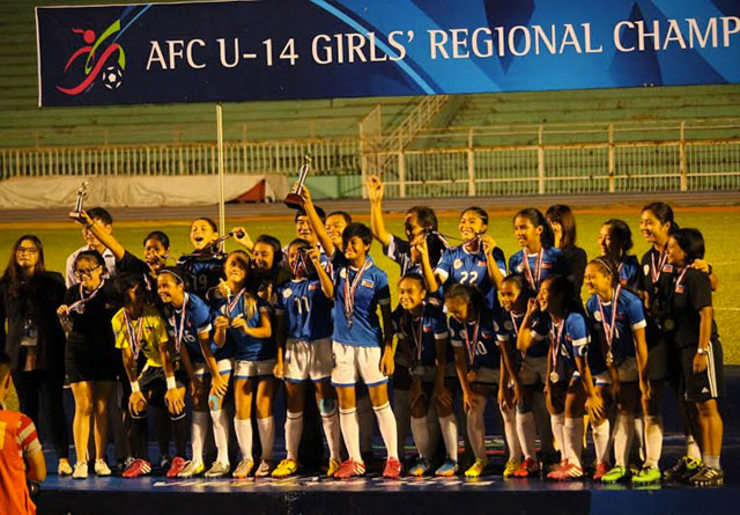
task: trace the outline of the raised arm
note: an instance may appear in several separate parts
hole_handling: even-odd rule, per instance
[[[90,218],[86,211],[83,210],[80,215],[81,222],[89,231],[93,233],[104,246],[111,250],[117,260],[123,259],[125,253],[125,249],[116,238],[97,221]]]
[[[382,213],[382,202],[384,194],[384,186],[380,178],[376,175],[372,175],[368,180],[367,185],[368,196],[370,200],[371,208],[371,228],[374,236],[380,241],[383,246],[388,246],[391,242],[391,234],[386,230]]]
[[[329,236],[325,226],[317,212],[310,193],[310,190],[304,185],[301,192],[301,196],[304,201],[304,209],[309,220],[309,222],[314,231],[319,242],[327,256],[334,257],[335,247]]]

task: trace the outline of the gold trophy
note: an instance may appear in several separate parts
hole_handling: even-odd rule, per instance
[[[88,194],[89,182],[85,180],[80,186],[77,191],[77,195],[73,209],[69,214],[69,217],[74,220],[79,222],[83,222],[82,216],[83,206],[83,201],[87,198]]]
[[[311,159],[310,155],[306,154],[303,159],[303,163],[299,171],[298,179],[292,191],[285,197],[284,202],[288,207],[295,209],[302,209],[304,206],[304,201],[301,194],[303,186],[311,168]]]

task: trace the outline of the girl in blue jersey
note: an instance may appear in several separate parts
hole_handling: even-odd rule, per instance
[[[597,242],[603,257],[612,262],[617,264],[620,284],[634,293],[638,292],[641,281],[640,265],[635,255],[627,254],[633,246],[632,233],[627,223],[619,219],[610,219],[603,224],[598,235]]]
[[[394,313],[394,323],[398,339],[397,354],[406,353],[411,377],[410,399],[411,423],[412,434],[419,454],[418,462],[408,471],[412,476],[421,477],[431,472],[430,460],[434,450],[430,436],[427,416],[432,398],[436,402],[439,421],[448,456],[443,464],[436,472],[436,476],[449,477],[455,475],[458,469],[458,436],[456,418],[452,411],[452,396],[445,383],[445,376],[449,335],[446,319],[441,309],[426,302],[427,293],[423,278],[417,274],[405,274],[399,282],[398,287],[400,309]]]
[[[262,460],[254,477],[265,477],[269,475],[273,449],[274,433],[273,405],[275,389],[273,373],[276,351],[272,334],[269,305],[250,290],[246,281],[250,263],[247,254],[242,251],[235,251],[229,254],[224,268],[226,280],[221,282],[213,296],[218,297],[214,304],[214,343],[220,347],[229,349],[236,362],[234,375],[235,409],[234,425],[242,456],[242,460],[233,473],[233,477],[244,478],[253,470],[251,408],[253,394],[256,390],[257,423],[262,450]]]
[[[562,276],[552,276],[542,280],[537,297],[537,305],[531,301],[527,311],[539,310],[548,314],[550,319],[549,335],[550,345],[548,353],[548,380],[545,386],[545,393],[550,414],[552,428],[562,453],[561,465],[547,475],[549,479],[564,480],[584,477],[581,459],[584,429],[583,416],[586,411],[593,421],[602,421],[604,414],[604,401],[595,385],[587,357],[589,350],[590,335],[585,318],[579,313],[570,281]]]
[[[177,266],[186,273],[188,281],[188,290],[198,295],[201,299],[205,299],[208,290],[217,285],[222,275],[225,256],[218,247],[217,241],[219,237],[217,225],[212,219],[205,217],[195,219],[192,223],[190,229],[190,241],[193,247],[193,252],[182,256],[177,261]]]
[[[294,475],[298,469],[298,450],[303,428],[303,414],[305,406],[305,385],[308,380],[314,383],[316,390],[316,399],[330,453],[328,476],[332,477],[340,465],[340,435],[336,393],[330,382],[333,363],[331,339],[332,327],[330,312],[333,307],[326,294],[331,292],[331,279],[321,264],[321,254],[318,248],[301,239],[295,239],[288,247],[288,262],[294,278],[277,288],[276,329],[278,348],[275,376],[285,380],[287,411],[285,426],[285,442],[287,457],[279,463],[271,476],[280,478]]]
[[[191,436],[192,458],[179,473],[177,477],[190,477],[204,473],[203,450],[208,427],[208,410],[209,382],[211,395],[221,398],[226,394],[231,366],[230,356],[221,354],[221,350],[211,345],[211,313],[207,304],[199,296],[185,291],[185,282],[182,271],[175,267],[164,267],[157,276],[158,293],[165,307],[165,313],[171,338],[187,372],[190,377],[190,392],[193,399],[193,414]]]
[[[492,311],[488,309],[480,291],[473,286],[465,284],[454,284],[445,294],[445,306],[451,317],[449,320],[450,340],[455,352],[455,363],[463,395],[464,408],[467,414],[467,429],[469,439],[476,461],[465,473],[466,477],[478,477],[484,472],[488,462],[485,449],[485,430],[484,415],[487,398],[495,392],[500,375],[500,356],[497,344],[494,316]]]
[[[635,417],[641,403],[646,405],[651,395],[647,373],[647,346],[645,338],[646,323],[641,299],[620,284],[620,272],[616,265],[605,258],[596,258],[587,265],[585,276],[585,283],[591,295],[587,303],[587,315],[602,349],[606,349],[606,360],[611,380],[612,392],[618,411],[613,438],[615,461],[615,466],[601,477],[602,482],[613,483],[626,478]]]
[[[509,258],[509,272],[521,274],[526,278],[530,288],[534,291],[538,291],[541,283],[544,279],[556,274],[565,275],[569,272],[564,261],[562,251],[554,246],[554,237],[552,228],[542,213],[534,208],[527,208],[518,212],[513,219],[514,233],[518,244],[523,248]]]

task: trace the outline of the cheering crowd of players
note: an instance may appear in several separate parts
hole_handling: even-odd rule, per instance
[[[497,405],[508,451],[503,477],[540,477],[563,481],[588,476],[606,483],[626,481],[641,485],[667,480],[706,486],[721,484],[722,421],[716,404],[723,391],[722,351],[713,318],[712,293],[718,282],[705,258],[701,232],[677,226],[670,206],[658,201],[641,210],[640,230],[649,246],[641,261],[631,254],[632,232],[624,220],[606,220],[597,236],[601,254],[590,259],[576,244],[575,220],[568,206],[554,205],[544,214],[533,208],[522,209],[513,217],[513,233],[521,249],[507,259],[488,230],[488,213],[475,206],[461,212],[458,245],[438,232],[436,215],[430,207],[416,206],[406,211],[404,237],[388,233],[383,220],[383,183],[375,176],[367,184],[372,227],[354,222],[346,212],[323,213],[303,188],[304,209],[295,216],[297,238],[284,247],[273,235],[250,236],[241,226],[228,233],[243,249],[224,254],[215,222],[196,218],[189,230],[193,251],[168,267],[169,238],[157,230],[143,240],[143,260],[124,248],[112,234],[112,219],[105,209],[95,208],[81,214],[86,245],[68,258],[65,289],[43,266],[43,244],[31,234],[18,239],[0,284],[0,321],[9,321],[0,341],[9,355],[22,409],[38,419],[37,376],[49,393],[60,474],[87,478],[89,455],[96,475],[110,475],[106,451],[111,392],[122,382],[124,423],[113,428],[128,438],[130,455],[122,475],[130,478],[150,474],[147,413],[152,413],[167,477],[287,477],[301,472],[299,449],[305,421],[322,427],[329,454],[327,476],[342,479],[363,475],[373,412],[387,452],[383,476],[479,476],[487,472],[484,412],[489,399]],[[661,474],[659,464],[663,438],[661,400],[665,385],[676,391],[686,435],[686,455]],[[36,372],[52,370],[60,359],[75,400],[73,436],[77,459],[73,469],[66,458],[66,431],[54,387],[62,384]],[[286,398],[285,459],[274,460],[274,398],[282,383]],[[394,285],[368,254],[374,238],[382,244],[384,253],[401,267],[401,279]],[[404,470],[399,454],[408,424],[419,457]],[[52,353],[53,322],[42,318],[51,312],[63,330],[64,354]],[[594,467],[584,451],[584,434],[590,427],[595,451]],[[209,466],[204,462],[210,425],[216,457]],[[238,442],[239,463],[231,465],[230,431]],[[37,298],[28,309],[18,300],[33,289]],[[467,461],[459,454],[459,432],[464,436]],[[391,307],[391,287],[397,292],[398,307]],[[186,461],[188,421],[190,425],[190,459]],[[584,285],[590,295],[584,306],[580,293]],[[95,449],[88,449],[92,421]],[[176,456],[167,459],[171,437]]]

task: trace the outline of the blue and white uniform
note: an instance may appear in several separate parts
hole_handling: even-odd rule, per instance
[[[509,258],[509,269],[510,273],[517,273],[524,276],[533,291],[538,291],[540,285],[543,280],[553,275],[568,275],[567,267],[564,261],[562,250],[554,247],[546,248],[542,247],[539,252],[530,254],[524,249],[518,251]]]
[[[412,374],[421,377],[422,382],[433,382],[435,376],[437,352],[437,341],[447,339],[449,334],[446,318],[441,309],[429,304],[424,304],[421,315],[416,317],[401,309],[394,311],[394,326],[398,340],[398,347],[396,351],[397,363],[408,366]],[[447,362],[450,362],[449,356]]]
[[[496,328],[493,313],[485,308],[480,314],[478,319],[474,322],[461,323],[451,316],[449,320],[450,342],[453,347],[461,347],[465,349],[469,367],[476,372],[475,382],[486,384],[497,384],[499,380],[500,356],[496,334]]]
[[[377,311],[378,307],[390,304],[390,292],[386,274],[374,264],[373,260],[368,256],[362,268],[358,270],[349,265],[337,269],[334,275],[335,293],[333,339],[332,348],[335,362],[332,374],[332,384],[336,386],[354,386],[360,376],[369,388],[387,382],[388,378],[380,372],[380,360],[382,356],[383,336]]]
[[[484,296],[488,309],[497,311],[499,307],[496,287],[488,272],[488,265],[485,253],[480,245],[480,250],[476,253],[469,252],[464,244],[447,250],[442,257],[434,273],[442,280],[444,288],[456,283],[476,286]],[[493,252],[493,257],[498,268],[505,277],[506,274],[506,265],[504,253],[500,248],[496,247]]]
[[[641,268],[636,256],[632,255],[628,255],[618,264],[619,277],[620,285],[628,287],[633,291],[636,291],[640,289],[642,280],[641,273]]]
[[[329,379],[333,366],[331,338],[333,332],[331,312],[334,303],[323,294],[319,279],[294,279],[278,287],[277,296],[276,313],[285,317],[287,324],[287,336],[284,354],[284,380],[296,383],[310,379],[315,382]]]
[[[220,280],[223,276],[223,267],[226,260],[226,255],[221,253],[214,254],[208,253],[195,253],[181,256],[177,261],[177,266],[186,272],[188,290],[196,294],[202,299],[207,299],[206,294],[208,290],[218,285]]]
[[[511,312],[502,311],[497,322],[497,338],[499,342],[499,346],[504,345],[509,347],[516,356],[515,363],[518,368],[519,379],[522,385],[529,386],[539,382],[545,384],[547,372],[548,336],[548,316],[540,312],[534,313],[531,330],[533,343],[526,352],[516,352],[516,345],[524,314],[515,314]]]
[[[554,348],[552,368],[550,380],[553,384],[562,381],[570,381],[571,377],[580,378],[576,363],[576,357],[588,358],[590,342],[590,335],[585,318],[580,313],[572,312],[567,315],[565,320],[556,325],[550,319],[549,326],[549,333],[550,345]],[[592,370],[592,376],[596,371]]]

